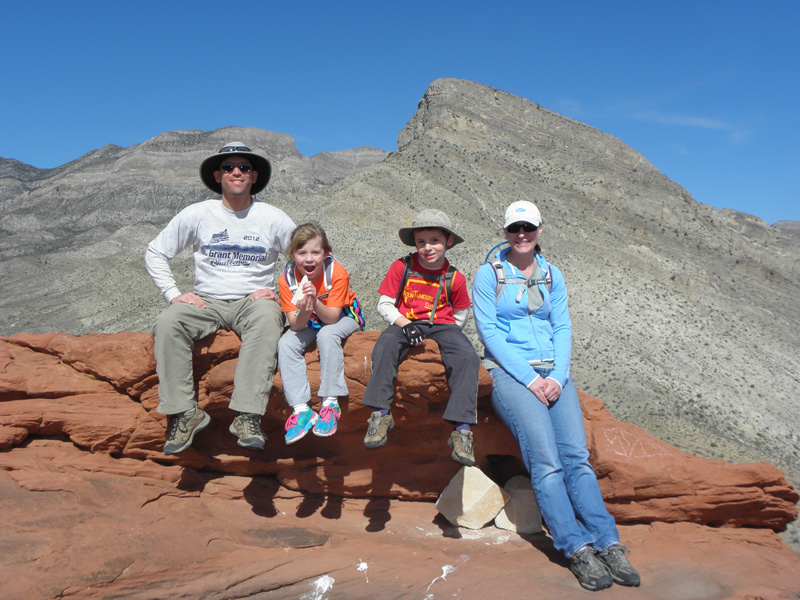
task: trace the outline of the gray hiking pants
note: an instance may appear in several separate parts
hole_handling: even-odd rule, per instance
[[[320,383],[318,395],[322,397],[331,396],[347,396],[348,392],[344,372],[344,358],[342,344],[345,339],[361,328],[353,318],[342,315],[337,323],[323,325],[320,329],[307,328],[297,331],[288,329],[280,339],[278,346],[278,359],[284,393],[287,403],[292,406],[310,402],[311,395],[304,354],[307,347],[316,339],[320,360]]]
[[[218,300],[204,296],[205,308],[178,302],[171,305],[158,316],[154,328],[154,351],[157,364],[160,403],[157,409],[162,414],[176,414],[196,406],[192,359],[193,343],[220,329],[232,330],[240,336],[241,344],[234,379],[234,389],[229,406],[236,411],[264,415],[277,361],[277,346],[285,320],[278,302],[261,298],[251,301],[249,296],[238,300]]]
[[[454,324],[429,324],[425,322],[414,322],[427,338],[434,340],[438,344],[442,361],[450,390],[450,395],[443,416],[445,420],[455,423],[477,424],[477,399],[480,359],[465,334]],[[391,409],[394,393],[394,382],[397,376],[399,364],[409,351],[411,347],[401,328],[391,324],[378,338],[372,351],[372,373],[362,399],[362,403],[375,409]]]

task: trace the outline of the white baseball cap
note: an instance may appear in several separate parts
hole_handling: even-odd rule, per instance
[[[516,222],[527,222],[532,224],[537,227],[541,224],[542,220],[539,210],[533,203],[526,201],[515,201],[506,209],[504,220],[504,228]]]

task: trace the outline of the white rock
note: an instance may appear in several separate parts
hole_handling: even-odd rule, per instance
[[[509,499],[495,519],[495,526],[502,529],[525,534],[532,534],[542,532],[542,520],[541,513],[532,488],[530,478],[523,476],[515,476],[508,481],[504,487],[505,492],[509,495]]]
[[[453,478],[441,494],[436,504],[438,511],[453,525],[475,529],[480,529],[495,518],[510,497],[504,491],[490,479],[478,467],[463,467]]]

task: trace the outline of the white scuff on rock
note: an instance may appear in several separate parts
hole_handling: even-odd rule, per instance
[[[364,572],[365,576],[366,583],[369,583],[369,581],[367,573],[368,568],[368,564],[361,559],[359,557],[359,563],[357,566],[357,570],[360,572]]]
[[[439,577],[434,578],[426,589],[426,595],[430,588],[436,581],[440,579],[446,581],[446,576],[454,571],[458,568],[451,565],[444,565],[442,568],[442,573]]]
[[[311,583],[312,588],[311,592],[309,592],[300,596],[299,600],[326,600],[326,595],[330,590],[331,592],[335,579],[327,575],[323,575]]]

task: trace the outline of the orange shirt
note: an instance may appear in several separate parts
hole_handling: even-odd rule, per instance
[[[320,275],[316,280],[312,282],[315,287],[317,296],[328,293],[327,297],[319,299],[322,304],[329,307],[347,307],[351,305],[356,297],[355,293],[350,290],[349,275],[343,265],[334,259],[332,267],[331,280],[331,290],[326,289],[324,273]],[[284,271],[279,281],[279,287],[282,312],[293,312],[298,309],[291,301],[293,296]],[[294,266],[294,276],[298,282],[302,280],[303,274]]]

